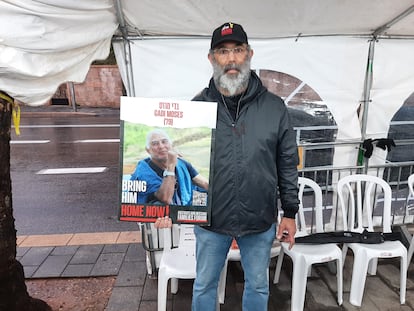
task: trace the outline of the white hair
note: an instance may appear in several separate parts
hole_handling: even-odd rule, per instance
[[[169,143],[172,144],[172,142],[168,134],[162,129],[154,129],[147,133],[146,140],[146,148],[148,148],[149,150],[151,143],[151,139],[154,134],[162,135],[163,136],[167,139],[168,139]]]

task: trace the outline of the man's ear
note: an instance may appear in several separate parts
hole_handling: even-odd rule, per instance
[[[214,57],[212,53],[208,53],[208,58],[211,64],[212,62],[213,64],[213,57]]]

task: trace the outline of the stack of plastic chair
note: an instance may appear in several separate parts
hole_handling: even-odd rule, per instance
[[[409,176],[408,180],[409,194],[409,198],[414,199],[414,174],[413,174]],[[407,261],[407,269],[409,264],[410,263],[413,255],[414,249],[414,234],[413,236],[408,250]]]
[[[181,225],[179,235],[178,247],[172,247],[171,228],[160,229],[163,231],[163,237],[164,247],[161,258],[158,273],[158,311],[166,311],[167,293],[168,282],[171,278],[171,293],[176,294],[178,290],[178,279],[194,279],[196,275],[195,240],[195,236],[193,230],[193,225]]]
[[[374,231],[373,219],[374,211],[374,205],[378,205],[375,214],[378,214],[379,204],[374,204],[377,202],[376,198],[383,192],[382,223],[382,232],[387,233],[391,233],[391,208],[392,194],[391,187],[382,179],[375,176],[360,174],[345,176],[339,180],[337,186],[338,195],[344,220],[344,230],[348,230],[361,233],[365,229],[368,231]],[[344,261],[349,247],[354,253],[354,259],[350,293],[350,303],[356,306],[361,306],[367,274],[375,275],[376,271],[378,258],[391,258],[400,257],[400,299],[401,305],[405,303],[407,271],[407,248],[399,241],[387,241],[377,244],[353,243],[345,243],[343,246],[343,255]]]
[[[295,244],[290,250],[288,243],[283,242],[277,263],[274,278],[274,284],[278,284],[284,255],[287,254],[292,260],[293,265],[292,282],[291,311],[301,311],[304,307],[307,279],[310,274],[311,268],[313,264],[326,263],[336,261],[337,283],[337,299],[339,306],[343,302],[342,253],[340,248],[335,243],[323,244]],[[298,229],[296,237],[309,234],[309,225],[306,224],[303,205],[303,196],[305,189],[312,189],[314,193],[315,220],[316,232],[323,232],[322,194],[321,188],[312,180],[307,178],[299,177],[299,195],[300,201],[299,210],[296,217],[296,221]]]

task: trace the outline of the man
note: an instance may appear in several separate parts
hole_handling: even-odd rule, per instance
[[[138,203],[154,203],[184,205],[191,205],[193,191],[198,185],[204,191],[208,190],[208,180],[197,172],[197,171],[190,163],[179,157],[178,153],[173,150],[171,140],[165,131],[161,129],[155,129],[148,133],[146,139],[146,147],[149,157],[138,162],[137,166],[134,172],[131,176],[131,180],[138,180],[146,182],[146,191],[138,194]]]
[[[254,51],[249,47],[247,35],[240,24],[226,23],[214,30],[211,41],[211,47],[208,56],[213,68],[213,76],[208,86],[193,100],[218,102],[217,126],[215,134],[214,165],[214,174],[211,187],[212,195],[211,226],[207,227],[195,226],[196,243],[197,275],[194,283],[192,307],[192,311],[204,311],[215,310],[217,295],[217,287],[221,271],[225,262],[228,250],[234,237],[239,247],[245,280],[242,306],[244,311],[262,311],[267,310],[269,290],[267,270],[270,260],[270,250],[276,234],[275,225],[277,214],[277,201],[279,196],[284,213],[278,228],[277,238],[293,246],[296,227],[294,218],[298,209],[297,172],[298,157],[294,131],[291,126],[287,109],[281,98],[267,91],[256,74],[249,67]]]

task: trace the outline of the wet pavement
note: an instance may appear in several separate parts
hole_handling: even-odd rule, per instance
[[[157,275],[149,275],[147,270],[146,253],[142,247],[139,230],[128,232],[113,232],[89,234],[18,236],[18,258],[24,267],[26,278],[58,278],[104,276],[117,276],[106,311],[157,311]],[[399,260],[389,259],[379,261],[377,275],[368,276],[361,308],[353,306],[349,303],[349,292],[352,269],[352,253],[348,253],[344,269],[344,303],[339,307],[336,300],[336,278],[327,265],[316,265],[308,279],[304,311],[351,310],[379,310],[383,311],[398,310],[414,310],[414,265],[411,261],[408,271],[406,305],[399,305]],[[286,256],[282,268],[281,278],[278,285],[270,284],[269,310],[290,311],[291,279],[292,268],[290,259]],[[220,310],[225,311],[241,310],[241,299],[243,288],[243,272],[239,262],[229,262],[226,289],[225,301]],[[178,294],[168,293],[167,311],[185,311],[191,309],[191,295],[193,280],[180,280]],[[273,280],[276,260],[272,259],[270,267],[270,279]]]
[[[20,137],[12,129],[11,152],[11,172],[13,195],[13,206],[17,232],[18,235],[48,234],[59,234],[80,232],[121,231],[136,230],[136,224],[118,221],[119,195],[118,191],[119,179],[120,130],[119,109],[105,108],[80,108],[75,112],[68,106],[51,106],[31,107],[23,106],[21,110]],[[73,170],[72,173],[53,174],[53,170]],[[73,173],[77,169],[90,170],[90,173]]]

